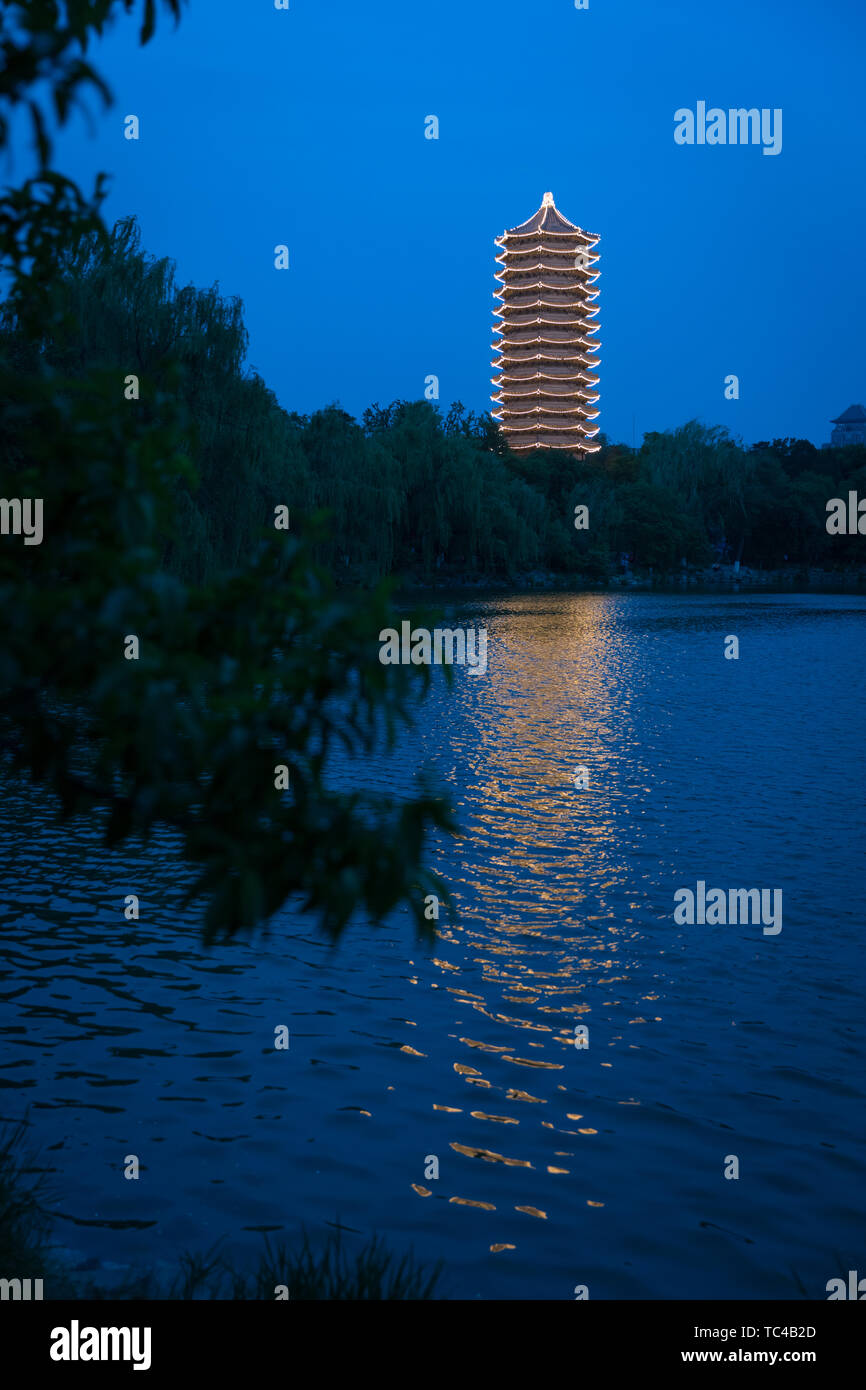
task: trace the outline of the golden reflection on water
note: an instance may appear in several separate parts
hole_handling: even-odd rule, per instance
[[[570,1129],[566,1122],[584,1119],[586,1078],[599,1085],[599,1040],[583,1053],[575,1048],[574,1023],[591,1023],[594,1008],[616,1008],[615,986],[628,986],[630,976],[620,950],[638,937],[632,921],[614,918],[612,903],[623,904],[630,847],[622,823],[624,745],[638,758],[640,745],[630,717],[639,689],[640,648],[611,613],[609,596],[556,596],[542,606],[514,599],[506,610],[487,617],[489,649],[496,653],[484,681],[459,685],[461,746],[447,751],[460,759],[458,814],[466,836],[453,859],[437,864],[455,891],[457,918],[439,925],[437,952],[422,964],[414,960],[418,980],[433,986],[437,974],[452,997],[457,1025],[471,1012],[485,1028],[456,1034],[452,1070],[466,1083],[498,1097],[496,1106],[463,1112],[437,1103],[431,1108],[462,1116],[447,1146],[475,1170],[523,1170],[527,1199],[545,1191],[543,1176],[580,1187],[581,1173],[554,1161],[573,1154],[553,1145],[561,1134],[589,1140],[600,1133],[597,1124]],[[478,1129],[493,1125],[526,1134],[532,1151],[500,1153],[479,1141]],[[547,1221],[549,1210],[531,1201],[511,1201],[509,1208]],[[524,1090],[507,1076],[516,1068],[532,1072],[538,1084]],[[573,774],[579,765],[590,769],[590,788],[577,791]],[[632,763],[625,774],[631,783],[648,781],[645,769]],[[478,1200],[454,1195],[448,1200],[459,1206],[479,1205]],[[584,1107],[574,1110],[574,1083],[580,1085]],[[571,1197],[597,1207],[596,1193]],[[613,1094],[615,1103],[637,1103]],[[489,1249],[514,1248],[503,1241]]]

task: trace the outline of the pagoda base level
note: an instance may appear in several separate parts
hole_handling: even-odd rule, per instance
[[[578,443],[571,441],[537,440],[529,442],[524,441],[516,442],[505,432],[505,438],[509,448],[513,452],[531,452],[554,449],[570,452],[576,454],[589,454],[599,452],[602,446],[594,442]]]

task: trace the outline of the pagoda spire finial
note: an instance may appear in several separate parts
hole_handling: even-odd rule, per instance
[[[555,206],[552,192],[544,192],[543,198],[542,207],[551,207]]]

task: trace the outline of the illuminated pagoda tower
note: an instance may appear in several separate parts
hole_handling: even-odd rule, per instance
[[[599,258],[594,252],[600,238],[572,224],[556,209],[552,193],[544,193],[542,205],[531,218],[495,239],[500,248],[496,316],[500,320],[494,331],[502,336],[493,346],[498,356],[491,365],[501,374],[492,378],[495,389],[493,417],[498,420],[512,450],[560,448],[581,456],[599,451],[600,445],[594,442],[598,378],[592,372],[598,366],[594,301],[600,292],[592,287],[601,273],[593,267]]]

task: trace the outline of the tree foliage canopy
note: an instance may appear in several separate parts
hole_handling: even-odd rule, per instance
[[[430,673],[378,662],[378,632],[395,622],[386,583],[369,593],[339,591],[316,555],[326,545],[315,515],[302,534],[274,530],[274,507],[294,504],[289,477],[264,468],[287,425],[262,383],[241,375],[246,342],[239,307],[211,291],[175,290],[171,266],[141,257],[132,223],[106,233],[99,212],[100,188],[91,199],[52,168],[48,122],[32,91],[47,80],[53,114],[62,125],[83,88],[108,93],[82,54],[115,13],[133,11],[134,2],[3,5],[0,147],[8,142],[14,108],[24,106],[32,120],[39,172],[0,200],[0,269],[10,281],[0,333],[0,456],[5,497],[42,500],[44,539],[28,547],[20,534],[0,536],[0,720],[16,764],[57,793],[66,816],[103,808],[110,846],[168,823],[199,872],[190,896],[205,894],[210,935],[252,927],[292,898],[335,935],[359,908],[377,918],[406,902],[423,930],[425,892],[447,899],[446,886],[423,866],[423,844],[430,827],[453,828],[445,801],[425,789],[405,802],[329,785],[332,750],[382,747],[410,712]],[[156,5],[144,0],[141,42],[153,34]],[[130,373],[140,379],[139,400],[124,389]],[[289,789],[278,789],[277,766],[289,769]],[[130,636],[139,640],[139,660],[126,660]]]

